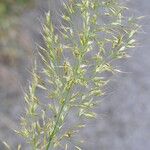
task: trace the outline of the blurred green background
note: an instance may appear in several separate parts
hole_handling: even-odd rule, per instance
[[[3,25],[1,24],[5,23],[6,18],[10,16],[11,14],[11,16],[15,15],[19,15],[21,11],[23,11],[24,8],[30,5],[31,5],[31,0],[1,0],[0,3],[0,24]],[[33,0],[32,1],[33,3]]]
[[[33,6],[34,2],[30,0],[0,0],[0,59],[1,57],[0,61],[6,63],[5,66],[6,65],[14,63],[9,61],[15,61],[16,58],[17,60],[17,55],[22,51],[20,50],[19,50],[20,52],[17,52],[18,49],[20,49],[17,36],[18,36],[19,29],[21,24],[20,23],[21,15],[22,17],[23,13],[29,10],[34,7]],[[7,59],[8,59],[8,62],[7,63],[6,60]],[[5,62],[4,59],[4,57],[5,58]]]

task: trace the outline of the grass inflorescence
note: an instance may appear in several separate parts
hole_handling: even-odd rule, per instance
[[[119,59],[125,58],[129,56],[127,50],[134,47],[136,42],[134,36],[137,32],[139,28],[135,18],[131,17],[127,17],[122,14],[128,10],[117,0],[70,0],[63,4],[65,11],[61,16],[62,22],[58,30],[52,20],[50,11],[46,15],[46,20],[43,26],[43,36],[46,47],[40,47],[39,55],[42,61],[42,66],[40,69],[36,63],[32,73],[32,81],[29,87],[29,91],[25,95],[26,108],[26,113],[21,119],[21,130],[18,132],[27,140],[32,150],[53,150],[58,148],[67,150],[69,147],[69,138],[79,129],[84,126],[82,123],[77,125],[75,128],[70,130],[65,128],[67,118],[71,112],[74,112],[78,118],[95,118],[96,116],[94,109],[99,103],[98,99],[105,94],[104,88],[110,80],[104,75],[109,74],[113,75],[119,71],[113,64],[113,62]],[[44,102],[37,94],[38,89],[42,89],[45,94],[48,101]],[[75,149],[81,150],[80,145],[75,145]],[[81,21],[78,25],[74,20]]]

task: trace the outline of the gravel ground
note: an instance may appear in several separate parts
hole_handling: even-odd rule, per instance
[[[99,115],[98,119],[89,124],[87,128],[81,133],[86,142],[83,148],[85,150],[146,150],[150,149],[150,101],[150,56],[149,46],[150,38],[150,4],[149,0],[133,0],[127,2],[129,6],[136,15],[147,16],[141,23],[143,25],[143,29],[138,38],[141,44],[135,50],[130,59],[119,64],[124,72],[128,72],[114,78],[114,82],[111,84],[112,90],[105,99],[98,110]],[[15,66],[16,67],[7,65],[0,61],[0,140],[5,140],[15,147],[16,141],[23,142],[23,140],[16,136],[12,130],[18,128],[18,122],[23,103],[22,90],[20,87],[26,87],[29,74],[25,68],[30,68],[32,56],[32,50],[36,51],[35,42],[42,44],[41,35],[40,36],[41,27],[39,22],[43,20],[44,11],[48,9],[47,0],[38,0],[37,3],[32,10],[25,11],[20,18],[19,29],[17,30],[18,36],[16,36],[21,44],[23,52],[20,53],[24,56],[18,58]],[[50,8],[53,9],[58,5],[57,1],[53,2],[54,8],[51,4]],[[0,150],[4,150],[4,148],[0,142]]]

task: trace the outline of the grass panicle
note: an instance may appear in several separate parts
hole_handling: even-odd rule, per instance
[[[69,149],[70,138],[84,126],[82,123],[77,125],[73,128],[65,128],[69,114],[74,112],[77,118],[85,118],[89,119],[97,117],[94,109],[99,103],[98,99],[105,94],[104,88],[109,82],[110,78],[105,75],[107,74],[112,75],[118,72],[118,68],[113,65],[116,60],[129,57],[128,49],[135,47],[136,41],[134,37],[140,27],[136,22],[136,18],[123,16],[127,9],[117,0],[70,0],[63,3],[64,8],[64,12],[61,18],[62,20],[58,30],[53,22],[50,11],[46,15],[45,23],[43,26],[43,36],[45,43],[45,47],[40,47],[39,54],[42,61],[42,67],[36,64],[32,72],[32,80],[28,91],[25,96],[26,108],[26,113],[21,119],[21,129],[19,133],[25,138],[27,142],[33,150],[40,150]],[[38,95],[38,91],[43,92],[47,100],[46,102]],[[75,149],[80,150],[80,145],[75,145]]]

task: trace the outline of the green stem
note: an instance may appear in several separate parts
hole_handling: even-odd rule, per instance
[[[65,105],[65,103],[62,105],[57,118],[53,131],[50,136],[48,141],[49,141],[47,146],[46,149],[46,150],[50,150],[49,149],[51,145],[51,142],[55,134],[57,127],[59,123],[60,117],[63,111],[63,109]]]
[[[70,87],[67,91],[65,100],[61,107],[59,112],[57,118],[54,128],[50,136],[49,137],[48,143],[46,147],[46,150],[50,150],[48,149],[52,146],[51,145],[53,138],[56,134],[58,125],[59,125],[59,121],[62,113],[63,113],[63,108],[64,110],[65,105],[69,99],[69,95],[71,87],[72,87],[74,82],[72,80]]]

